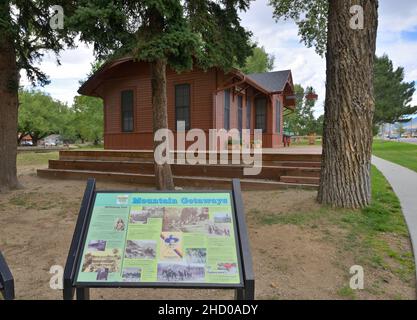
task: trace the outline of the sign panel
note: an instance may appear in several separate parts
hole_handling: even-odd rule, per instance
[[[216,285],[234,285],[242,283],[242,278],[237,237],[235,214],[230,193],[113,193],[99,192],[96,194],[76,278],[76,283],[108,284],[112,283],[127,284],[158,283]]]

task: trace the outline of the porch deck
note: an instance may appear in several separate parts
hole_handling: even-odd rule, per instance
[[[321,151],[317,148],[302,147],[275,150],[266,148],[262,156],[262,172],[256,176],[244,176],[244,169],[253,165],[232,164],[232,155],[228,152],[228,164],[202,164],[194,165],[176,163],[171,166],[174,177],[175,186],[186,188],[194,187],[209,188],[228,188],[232,178],[240,178],[244,189],[249,190],[271,190],[291,187],[312,188],[317,188],[319,182],[321,158]],[[46,178],[71,179],[85,179],[91,177],[101,180],[154,185],[155,181],[153,159],[153,151],[147,150],[62,150],[60,154],[59,160],[50,160],[48,169],[38,169],[38,176]],[[216,156],[219,163],[221,154],[217,152]],[[178,153],[173,152],[176,159]],[[208,160],[209,153],[205,156]]]

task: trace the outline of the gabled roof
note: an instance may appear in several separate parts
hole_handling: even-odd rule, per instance
[[[291,70],[278,71],[274,72],[259,73],[246,75],[236,69],[232,69],[232,73],[236,74],[246,82],[253,86],[257,89],[266,94],[270,94],[274,93],[283,92],[287,83],[292,84]],[[101,82],[106,78],[107,71],[119,65],[131,61],[135,60],[131,57],[126,57],[110,61],[109,61],[100,68],[86,81],[82,85],[77,92],[82,95],[97,96],[96,89]]]
[[[291,71],[289,70],[285,70],[281,71],[271,72],[251,74],[247,75],[247,77],[254,81],[264,88],[270,92],[278,92],[283,91],[287,82],[290,81]]]

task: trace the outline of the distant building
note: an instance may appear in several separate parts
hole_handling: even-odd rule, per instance
[[[384,124],[381,126],[379,135],[382,137],[387,138],[391,137],[399,138],[400,136],[400,128],[402,127],[405,132],[401,135],[403,136],[410,137],[417,137],[417,118],[412,118],[409,122],[401,123],[388,124]]]
[[[62,144],[63,142],[61,135],[56,134],[52,134],[40,140],[39,144],[41,145],[50,146],[54,146]]]
[[[19,141],[20,141],[20,145],[25,146],[32,146],[33,144],[32,137],[30,135],[26,135],[22,137],[21,137]],[[18,140],[19,138],[21,134],[19,134],[18,136]]]

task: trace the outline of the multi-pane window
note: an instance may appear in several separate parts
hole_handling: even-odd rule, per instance
[[[267,110],[266,106],[267,102],[265,98],[261,98],[256,100],[255,105],[255,129],[260,129],[264,132],[266,132],[267,128],[266,121],[266,114]]]
[[[181,84],[175,86],[175,106],[176,124],[177,127],[179,122],[185,122],[185,130],[190,130],[190,84]],[[177,128],[178,131],[178,126]]]
[[[132,132],[134,129],[134,95],[133,90],[126,90],[121,92],[121,122],[122,131],[125,132]]]
[[[278,134],[281,133],[281,104],[280,100],[276,100],[276,131]]]
[[[247,98],[246,101],[246,127],[247,129],[251,129],[251,102],[249,98]]]
[[[230,130],[230,105],[231,99],[230,95],[230,90],[225,90],[224,93],[224,129],[229,130]]]
[[[243,98],[242,96],[238,96],[238,128],[239,132],[242,132],[243,126]]]

